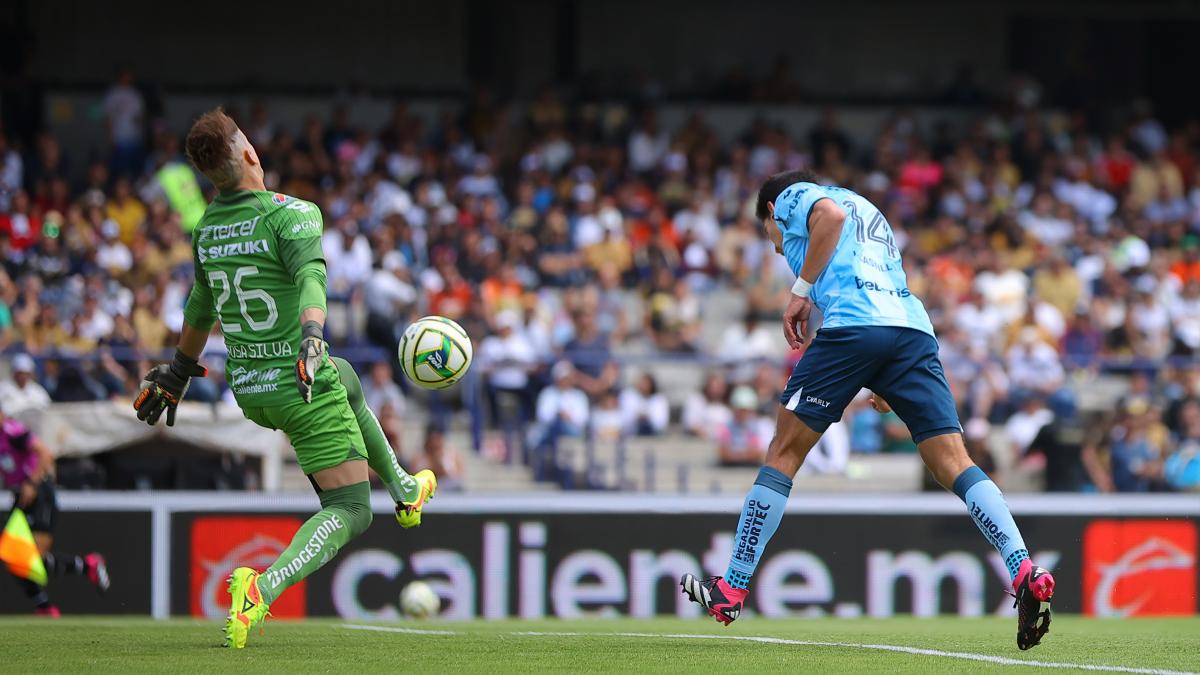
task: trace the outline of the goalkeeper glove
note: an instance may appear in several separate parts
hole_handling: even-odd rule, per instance
[[[192,377],[206,377],[207,369],[199,364],[197,360],[190,357],[177,350],[173,361],[169,364],[161,364],[151,369],[143,379],[139,393],[133,404],[139,420],[145,421],[154,426],[165,410],[167,426],[173,426],[175,421],[177,406],[184,396]]]
[[[326,355],[326,345],[323,339],[323,328],[321,324],[315,321],[307,321],[302,328],[302,341],[300,345],[295,371],[298,389],[302,399],[307,403],[311,403],[315,374],[323,363]]]

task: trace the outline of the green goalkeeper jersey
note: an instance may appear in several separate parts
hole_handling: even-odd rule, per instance
[[[321,213],[314,204],[275,192],[243,190],[219,195],[207,208],[192,233],[195,270],[195,282],[184,312],[188,324],[206,331],[218,320],[228,349],[226,368],[227,381],[241,407],[285,405],[300,400],[293,380],[297,349],[301,340],[300,313],[309,307],[325,308]],[[312,275],[319,283],[319,293],[300,293],[306,275]]]

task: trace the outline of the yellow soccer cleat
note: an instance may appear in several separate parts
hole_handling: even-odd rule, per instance
[[[430,470],[426,469],[419,472],[413,476],[420,486],[418,499],[410,503],[398,503],[396,507],[396,518],[401,527],[406,529],[419,526],[421,522],[422,509],[426,502],[432,499],[437,488],[437,480],[435,474]]]
[[[240,567],[235,569],[229,578],[228,592],[231,596],[231,608],[225,630],[224,647],[244,648],[250,631],[256,626],[261,624],[269,614],[268,604],[262,600],[257,582],[259,573],[248,567]]]

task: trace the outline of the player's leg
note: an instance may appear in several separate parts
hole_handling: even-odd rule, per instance
[[[345,545],[368,528],[372,520],[366,457],[362,436],[342,388],[331,386],[338,376],[318,371],[318,376],[331,378],[309,404],[298,402],[289,406],[244,411],[247,417],[264,426],[285,430],[295,450],[302,470],[308,475],[317,490],[322,509],[300,527],[288,546],[271,566],[261,574],[248,567],[236,568],[230,576],[231,611],[226,627],[226,646],[244,647],[251,629],[265,619],[271,603],[290,587],[313,573],[336,556]]]
[[[102,593],[108,590],[110,582],[105,560],[103,556],[96,552],[80,554],[55,550],[53,546],[53,531],[59,511],[55,485],[49,478],[38,485],[37,495],[27,514],[32,532],[43,558],[47,573],[50,578],[62,576],[83,576]]]
[[[830,424],[840,419],[844,409],[875,371],[879,347],[869,329],[821,330],[794,370],[780,399],[776,433],[769,447],[766,461],[745,499],[732,546],[733,551],[725,575],[702,580],[691,574],[684,575],[681,582],[684,592],[701,605],[718,621],[728,624],[737,618],[746,597],[751,579],[768,543],[781,522],[794,477],[810,451]]]
[[[432,471],[423,471],[411,477],[401,466],[377,419],[366,404],[359,377],[348,362],[338,357],[330,357],[331,364],[336,368],[341,384],[345,387],[347,399],[363,437],[370,467],[381,479],[392,498],[397,504],[397,519],[404,528],[420,525],[422,508],[426,500],[431,499],[436,490],[436,478]]]
[[[1032,564],[1022,536],[999,489],[987,475],[970,460],[964,444],[954,400],[937,355],[937,343],[931,336],[911,329],[896,329],[896,357],[883,367],[871,384],[873,391],[883,397],[907,425],[924,462],[939,483],[956,494],[966,504],[969,516],[1006,563],[1020,610],[1018,644],[1024,650],[1036,645],[1049,628],[1049,602],[1053,594],[1054,577],[1047,571]]]
[[[46,587],[25,578],[14,576],[15,580],[22,591],[34,606],[37,615],[56,617],[61,613],[52,603]],[[36,546],[40,554],[44,555],[48,551],[52,541],[47,525],[41,522],[37,515],[42,509],[38,509],[36,503],[30,506],[25,511],[26,518],[29,522]],[[19,493],[13,492],[13,509],[17,508]]]
[[[38,485],[34,500],[24,510],[32,534],[49,578],[65,576],[84,576],[102,592],[107,591],[110,584],[104,557],[95,552],[82,555],[53,550],[53,532],[59,510],[55,487],[52,481],[48,479]],[[59,610],[51,602],[47,588],[27,579],[18,579],[18,583],[34,605],[38,615],[59,616]]]
[[[352,460],[313,474],[313,480],[319,487],[318,495],[322,508],[299,528],[289,545],[274,563],[264,571],[258,585],[264,602],[269,605],[288,588],[310,575],[335,556],[342,547],[369,527],[372,519],[366,461]]]

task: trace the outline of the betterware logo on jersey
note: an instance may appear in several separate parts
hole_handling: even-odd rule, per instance
[[[1196,577],[1197,537],[1196,525],[1188,520],[1142,520],[1099,520],[1088,524],[1083,537],[1084,594],[1083,603],[1085,613],[1094,616],[1115,617],[1161,615],[1191,615],[1197,611]]]
[[[303,521],[293,517],[213,516],[197,518],[192,524],[191,531],[190,592],[190,611],[193,616],[214,619],[227,617],[229,609],[229,597],[226,589],[228,577],[235,567],[246,566],[262,571],[277,559]],[[305,617],[306,613],[305,583],[301,581],[271,604],[271,612],[274,617]]]

